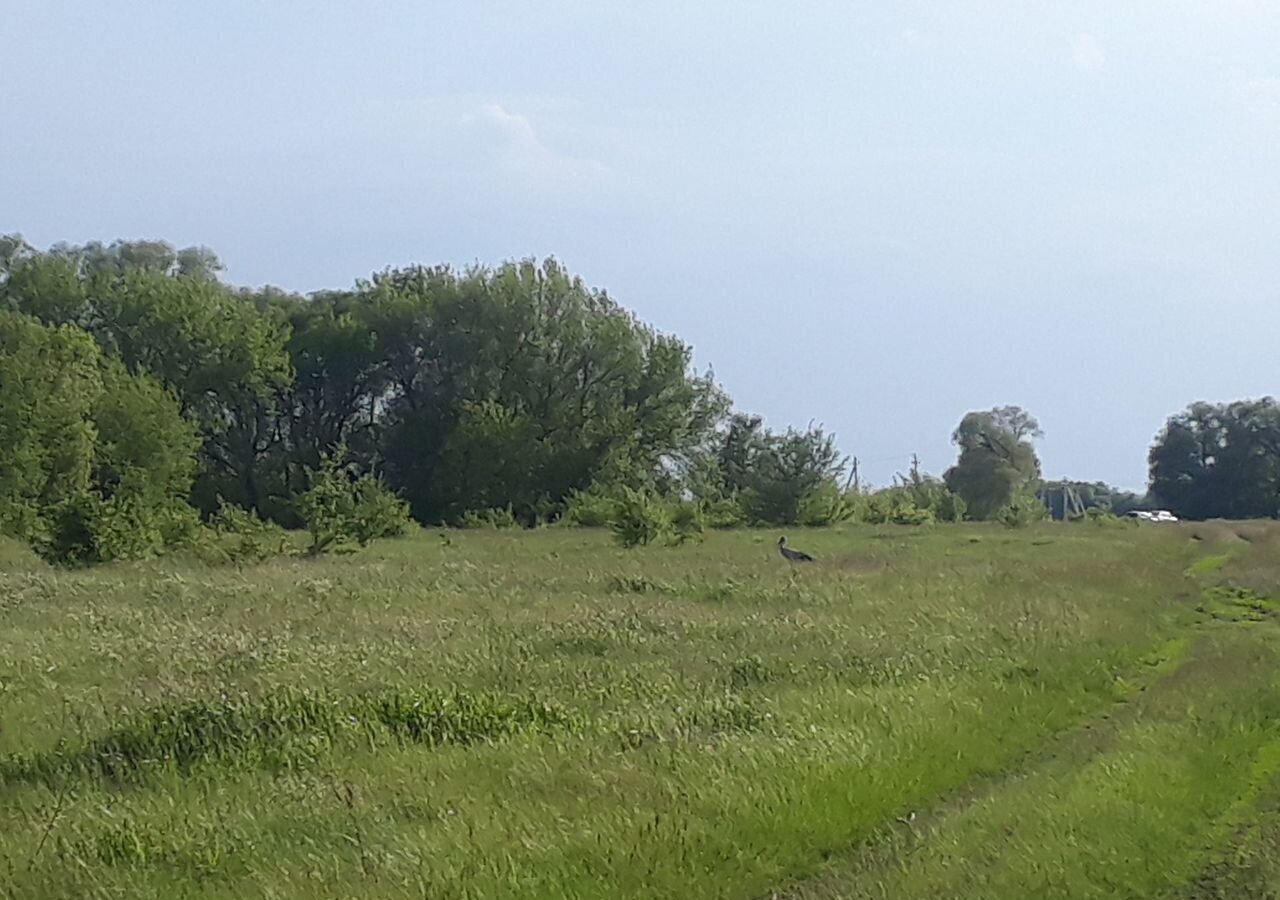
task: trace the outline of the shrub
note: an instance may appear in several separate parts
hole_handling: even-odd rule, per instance
[[[89,334],[73,326],[49,327],[32,318],[0,311],[0,499],[0,530],[29,542],[47,560],[62,563],[88,563],[151,556],[163,550],[194,521],[181,513],[192,482],[198,438],[195,425],[183,415],[178,400],[150,375],[132,373],[119,360],[105,356]]]
[[[79,565],[113,561],[145,559],[157,555],[174,546],[190,546],[197,538],[199,527],[194,510],[177,500],[159,505],[136,496],[116,496],[106,500],[93,493],[85,493],[53,508],[47,517],[47,524],[33,544],[37,552],[48,561],[60,564]]]
[[[410,522],[408,506],[372,475],[363,475],[353,479],[331,458],[323,462],[319,471],[312,473],[312,487],[299,498],[299,509],[311,538],[309,553],[313,555],[337,549],[353,543],[363,546],[378,538],[402,535],[408,530]]]
[[[913,503],[907,502],[900,505],[894,509],[890,520],[892,524],[913,526],[931,524],[935,523],[935,515],[931,509],[923,509],[916,507]]]
[[[939,521],[948,522],[960,522],[964,520],[967,510],[967,505],[964,499],[958,494],[947,489],[939,499],[935,512],[935,516]]]
[[[670,516],[672,531],[671,542],[676,545],[683,544],[691,540],[701,540],[704,532],[704,527],[701,510],[698,504],[690,501],[677,501],[673,506]]]
[[[565,523],[581,527],[605,527],[610,524],[616,510],[618,500],[604,489],[594,485],[586,491],[575,491],[570,495],[563,517]]]
[[[866,496],[862,520],[869,524],[886,524],[892,519],[894,504],[893,496],[890,491],[884,490]]]
[[[618,543],[627,548],[649,544],[669,531],[671,527],[670,519],[664,506],[645,493],[625,487],[609,522]]]
[[[843,494],[833,480],[827,480],[819,485],[801,502],[799,524],[811,527],[820,527],[834,524],[852,519],[857,511],[857,504]]]
[[[746,522],[742,507],[734,498],[721,498],[703,500],[700,505],[700,513],[704,526],[716,529],[728,529],[740,526]]]
[[[1137,524],[1135,520],[1114,515],[1110,510],[1102,507],[1090,507],[1085,512],[1083,520],[1098,527],[1123,527],[1132,524]]]
[[[789,430],[783,435],[764,433],[745,437],[753,446],[736,466],[744,470],[739,478],[741,501],[750,521],[774,524],[799,524],[807,517],[829,515],[833,509],[832,498],[839,496],[838,478],[845,468],[833,438],[820,428],[812,428],[804,432]],[[755,432],[758,427],[758,420],[746,422],[747,431]]]
[[[265,522],[252,511],[221,502],[210,523],[216,534],[229,540],[218,548],[232,561],[260,561],[284,554],[287,550],[288,540],[285,531],[273,523]]]
[[[408,504],[402,500],[382,482],[370,475],[362,475],[354,484],[354,537],[362,547],[376,539],[402,536],[408,533],[412,524]]]
[[[1015,528],[1025,527],[1036,522],[1044,520],[1048,515],[1048,511],[1040,500],[1032,494],[1019,494],[997,514],[997,520],[1006,527]]]
[[[933,510],[918,507],[914,501],[909,488],[895,487],[876,492],[866,498],[865,521],[871,524],[885,524],[916,525],[934,522]]]
[[[497,529],[517,527],[519,523],[511,506],[509,505],[505,507],[468,511],[462,515],[458,523],[462,528],[473,529]]]

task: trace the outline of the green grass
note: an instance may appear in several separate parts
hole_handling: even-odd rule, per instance
[[[1280,841],[1280,611],[1280,538],[1264,523],[1250,523],[1246,538],[1231,528],[1042,526],[1017,532],[983,527],[844,528],[789,535],[820,562],[793,570],[776,555],[774,532],[715,533],[700,545],[620,551],[603,532],[566,530],[424,533],[335,559],[286,559],[237,570],[174,561],[63,572],[8,552],[0,569],[0,897],[839,897],[1270,897],[1280,890],[1274,851]]]

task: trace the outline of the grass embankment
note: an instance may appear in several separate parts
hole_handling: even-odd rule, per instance
[[[17,565],[0,570],[0,881],[12,896],[532,897],[983,896],[1209,896],[1225,884],[1276,885],[1267,850],[1275,847],[1276,649],[1269,595],[1280,574],[1269,529],[1192,535],[1190,528],[1043,527],[1019,533],[984,528],[842,529],[791,536],[821,562],[793,571],[778,558],[769,533],[712,534],[704,545],[623,552],[600,534],[577,531],[421,535],[334,560],[283,560],[240,571],[168,564],[69,572]]]

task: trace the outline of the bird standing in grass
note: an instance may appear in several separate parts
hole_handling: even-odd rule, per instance
[[[813,557],[801,551],[795,550],[786,546],[786,536],[779,537],[778,546],[779,550],[783,557],[791,562],[810,562],[814,561]]]

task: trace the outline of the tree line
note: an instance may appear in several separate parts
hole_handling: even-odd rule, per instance
[[[644,493],[711,525],[827,522],[853,517],[873,520],[988,519],[1043,510],[1034,418],[1014,406],[966,415],[953,435],[960,458],[941,480],[914,472],[886,492],[854,491],[833,437],[817,427],[773,432],[759,418],[736,410],[711,373],[694,371],[690,346],[637,320],[604,291],[591,288],[553,259],[456,270],[446,266],[387,269],[348,288],[302,296],[270,288],[251,290],[224,284],[220,259],[208,249],[148,241],[59,245],[40,251],[15,235],[0,240],[0,530],[31,542],[55,559],[100,559],[156,553],[234,510],[292,529],[313,524],[321,482],[332,501],[336,477],[369,502],[380,490],[401,499],[415,520],[425,524],[488,521],[601,523],[625,491]],[[1184,514],[1275,514],[1280,478],[1275,404],[1268,400],[1218,409],[1200,404],[1171,420],[1151,456],[1152,490]]]

